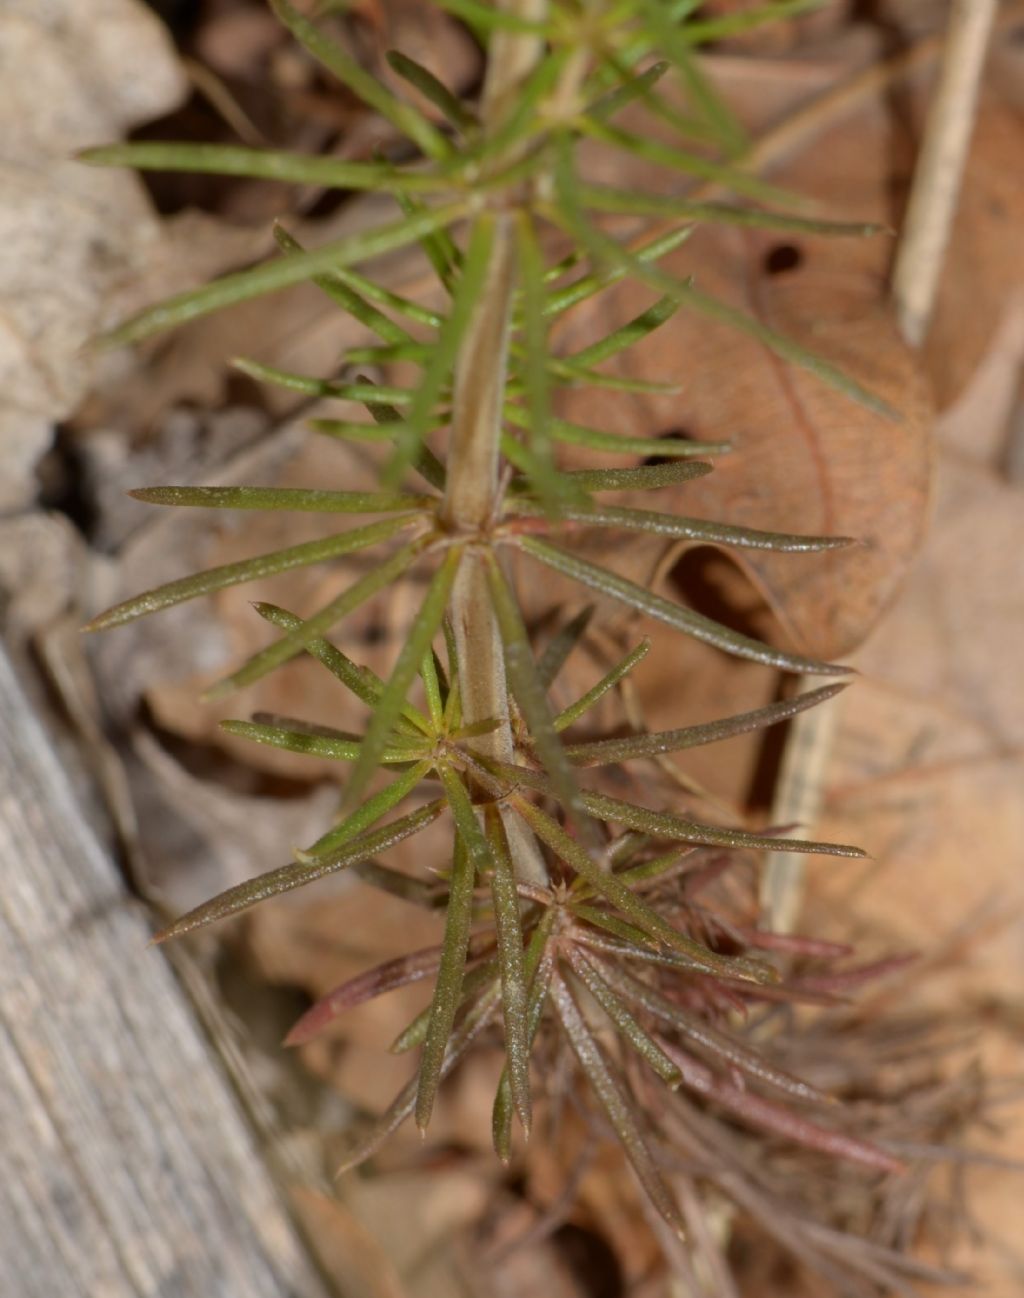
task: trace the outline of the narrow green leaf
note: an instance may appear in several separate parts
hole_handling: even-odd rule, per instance
[[[436,405],[445,387],[450,381],[455,360],[485,286],[494,242],[495,222],[493,215],[485,214],[474,220],[462,268],[453,284],[451,310],[440,331],[412,402],[408,416],[408,432],[400,436],[398,453],[386,476],[392,482],[399,480],[405,465],[411,461],[426,438]]]
[[[776,0],[750,9],[689,22],[679,29],[678,38],[690,45],[702,44],[731,39],[756,27],[783,19],[809,13],[821,8],[829,0]]]
[[[556,316],[627,277],[629,270],[624,264],[604,266],[580,278],[561,289],[549,293],[545,307],[545,315]],[[659,236],[632,253],[643,264],[654,263],[683,244],[693,233],[693,225],[686,225]]]
[[[239,720],[227,720],[220,723],[220,727],[229,733],[266,746],[313,756],[337,760],[355,761],[361,752],[361,744],[356,741],[282,728],[275,726]],[[383,764],[405,764],[422,755],[422,744],[419,752],[411,748],[396,748],[385,751],[381,758]]]
[[[320,63],[338,78],[362,103],[371,108],[414,142],[429,158],[444,159],[450,155],[451,146],[441,133],[414,107],[395,97],[384,85],[345,50],[325,36],[318,28],[295,9],[288,0],[270,0],[273,11],[303,47]]]
[[[654,838],[667,839],[706,846],[722,846],[753,850],[779,850],[858,858],[867,856],[862,849],[847,845],[755,834],[708,825],[666,812],[660,812],[585,790],[580,795],[584,805],[591,814],[603,821],[620,824]],[[552,781],[542,772],[532,768],[506,763],[492,763],[492,769],[513,785],[531,789],[557,799],[558,793]]]
[[[445,468],[424,441],[416,442],[412,428],[395,409],[378,397],[384,390],[364,381],[362,386],[368,390],[363,400],[375,423],[371,425],[360,423],[322,419],[310,419],[310,425],[314,430],[330,436],[347,439],[378,441],[388,440],[397,445],[412,441],[415,448],[411,465],[429,484],[439,490],[444,491],[446,479]],[[427,432],[432,431],[435,425],[434,421],[428,421]],[[435,417],[438,428],[446,419]]]
[[[375,861],[368,861],[352,867],[354,874],[368,885],[408,903],[434,912],[442,908],[446,897],[446,891],[441,880],[426,881],[385,866]],[[314,855],[312,847],[309,854]]]
[[[165,486],[132,490],[128,494],[137,500],[158,505],[251,510],[346,513],[425,512],[437,504],[436,497],[392,492],[363,492],[242,486],[236,487],[211,487]]]
[[[441,733],[444,721],[444,704],[437,662],[432,647],[423,654],[420,669],[420,675],[424,685],[429,717],[435,734]]]
[[[846,674],[850,669],[778,650],[725,627],[709,618],[671,602],[629,580],[536,538],[522,536],[518,541],[521,548],[540,562],[598,592],[623,603],[690,636],[737,656],[795,672],[828,675]]]
[[[134,143],[123,143],[87,149],[77,155],[77,160],[92,165],[127,167],[143,171],[177,171],[269,179],[288,183],[384,193],[399,188],[405,192],[434,192],[450,187],[448,182],[436,176],[398,169],[383,163],[350,162],[323,156],[306,156],[288,151],[186,142],[145,141]]]
[[[371,669],[353,662],[338,648],[323,638],[317,638],[306,644],[306,652],[319,661],[349,690],[370,707],[375,707],[385,684]],[[302,619],[273,604],[260,602],[253,606],[263,618],[280,629],[290,632],[303,627]],[[426,717],[408,703],[403,710],[403,718],[410,733],[430,734],[430,726]]]
[[[645,657],[650,647],[650,641],[645,638],[632,650],[627,653],[609,672],[581,697],[558,714],[554,721],[554,726],[557,731],[562,731],[570,726],[602,697],[619,683],[637,663]],[[565,751],[570,755],[578,749],[580,745],[567,745]]]
[[[311,251],[262,263],[254,267],[224,276],[200,288],[174,296],[133,316],[98,341],[105,346],[119,346],[132,343],[212,312],[408,245],[429,234],[446,227],[466,214],[470,204],[465,200],[435,208],[423,209],[410,216],[366,230],[354,232]]]
[[[680,283],[678,287],[679,300],[709,318],[723,322],[754,338],[784,360],[805,370],[867,409],[894,419],[899,418],[897,412],[883,400],[854,380],[841,370],[783,335],[777,333],[750,316],[705,293],[694,286]]]
[[[819,688],[758,709],[708,723],[677,729],[567,745],[566,752],[577,766],[591,766],[618,763],[638,758],[651,757],[713,742],[776,724],[835,696],[847,687],[844,683]]]
[[[624,434],[597,429],[555,418],[550,421],[550,430],[553,440],[567,444],[582,445],[590,449],[611,453],[648,456],[653,453],[664,458],[727,454],[731,449],[728,443],[700,442],[686,438],[653,438],[648,436],[632,437]],[[516,426],[525,426],[526,412],[509,403],[504,411],[507,422]],[[710,471],[706,466],[704,472]]]
[[[546,35],[548,28],[546,23],[526,19],[513,12],[497,8],[491,3],[483,3],[479,0],[437,0],[437,7],[465,21],[471,28],[484,32],[503,30],[525,34]]]
[[[608,932],[630,944],[645,949],[657,949],[656,940],[652,938],[641,929],[618,916],[582,902],[574,900],[572,909],[574,916]],[[585,895],[592,890],[585,887],[578,887],[580,880],[574,887],[574,893]],[[689,968],[703,968],[690,959]]]
[[[388,343],[395,344],[411,341],[412,337],[403,327],[392,320],[346,282],[343,272],[333,272],[314,277],[312,281],[340,307]],[[274,224],[274,237],[282,252],[289,255],[300,254],[306,250],[279,222]]]
[[[669,320],[679,309],[678,303],[669,297],[662,297],[649,308],[604,338],[566,358],[578,366],[586,367],[598,364],[623,351],[643,339]]]
[[[103,630],[126,623],[136,618],[215,591],[297,568],[323,562],[370,547],[394,536],[409,525],[410,519],[392,518],[349,531],[260,555],[250,559],[220,566],[173,581],[120,603],[91,620],[84,629],[88,631]]]
[[[528,442],[536,467],[535,487],[541,495],[549,511],[557,510],[560,493],[554,466],[550,433],[549,353],[547,324],[544,315],[545,290],[543,257],[532,220],[527,212],[521,212],[516,226],[519,273],[521,288],[522,329],[525,358],[523,383],[526,399]]]
[[[616,967],[589,957],[580,957],[589,963],[607,983],[651,1014],[670,1024],[699,1047],[702,1053],[721,1060],[764,1083],[803,1101],[826,1102],[827,1098],[821,1091],[789,1073],[777,1068],[756,1051],[746,1046],[736,1034],[723,1032],[683,1009],[652,986],[633,976],[621,966]]]
[[[682,1079],[677,1067],[643,1028],[625,1002],[601,976],[594,964],[576,947],[570,945],[568,955],[571,968],[620,1033],[665,1083],[675,1090]]]
[[[254,655],[240,668],[206,692],[206,699],[219,698],[236,689],[252,683],[305,650],[314,641],[324,636],[331,628],[381,590],[389,586],[411,566],[426,544],[426,537],[397,551],[284,636]]]
[[[775,974],[762,964],[744,959],[719,955],[671,926],[662,916],[628,888],[618,876],[604,871],[585,849],[544,812],[518,795],[512,795],[511,801],[541,840],[594,889],[639,927],[663,945],[688,957],[700,968],[708,972],[728,974],[736,977],[759,982],[769,981]]]
[[[258,382],[271,384],[312,397],[365,403],[372,402],[389,402],[401,405],[410,405],[415,394],[409,389],[395,386],[381,386],[366,382],[342,383],[332,380],[285,370],[245,357],[234,357],[230,363],[232,368]]]
[[[630,76],[614,89],[604,94],[583,111],[586,116],[597,121],[607,121],[634,100],[645,96],[657,83],[669,68],[670,64],[664,60],[653,65],[640,74]]]
[[[471,133],[478,124],[474,114],[427,68],[397,50],[388,50],[386,57],[392,70],[410,84],[435,106],[450,123],[463,133]]]
[[[538,661],[537,671],[542,684],[546,690],[552,685],[571,653],[580,642],[588,627],[594,612],[594,605],[587,605],[566,624],[562,627],[546,646]]]
[[[662,168],[718,184],[738,194],[768,202],[784,203],[790,200],[789,194],[745,172],[738,167],[716,162],[702,155],[678,149],[652,137],[643,136],[603,122],[580,118],[576,122],[582,133],[603,145],[620,149]]]
[[[422,1132],[428,1125],[440,1080],[445,1053],[449,1043],[460,999],[469,940],[475,872],[475,864],[470,849],[461,835],[457,832],[441,959],[432,1002],[429,1024],[420,1065],[415,1110],[416,1123]]]
[[[461,254],[445,228],[443,229],[425,231],[418,241],[439,279],[449,293],[453,291],[457,269],[461,261]],[[414,217],[427,209],[411,195],[403,194],[396,194],[396,199],[406,217]]]
[[[524,961],[524,976],[529,986],[529,997],[527,1011],[527,1055],[531,1051],[541,1022],[554,965],[549,943],[557,913],[553,905],[545,911],[530,937]],[[492,1111],[492,1136],[496,1154],[507,1163],[511,1152],[511,1126],[514,1107],[509,1071],[506,1063],[500,1078]]]
[[[683,82],[689,98],[716,134],[727,152],[734,155],[743,151],[747,143],[746,132],[727,104],[717,92],[699,64],[694,60],[691,50],[681,36],[681,28],[666,11],[664,0],[638,0],[644,16],[644,21],[656,38],[658,49],[673,63]]]
[[[649,534],[694,539],[709,544],[717,544],[788,553],[811,553],[844,548],[856,542],[848,537],[777,533],[646,510],[571,503],[561,509],[561,518],[570,522],[630,531],[642,531]],[[530,502],[510,501],[509,512],[544,518],[545,512],[541,506]],[[559,519],[551,520],[552,528],[557,528]]]
[[[265,899],[293,889],[366,860],[372,856],[414,835],[435,819],[445,805],[441,799],[375,831],[363,835],[337,852],[319,857],[308,863],[294,863],[268,872],[229,889],[190,911],[155,936],[154,941],[161,942],[238,913]]]
[[[462,554],[461,549],[451,548],[446,554],[430,583],[420,609],[410,628],[389,679],[378,700],[362,743],[361,753],[355,764],[342,801],[342,813],[350,811],[364,790],[388,745],[394,723],[401,714],[406,695],[434,635],[440,626]]]
[[[555,172],[555,181],[559,204],[549,214],[556,224],[562,225],[584,245],[598,261],[608,263],[659,292],[750,335],[785,360],[807,370],[827,384],[869,409],[895,418],[895,413],[890,407],[835,366],[764,325],[759,321],[647,263],[635,253],[624,248],[595,227],[586,215],[578,199],[578,182],[572,168],[571,155],[563,141]]]
[[[848,845],[754,834],[704,825],[667,812],[658,812],[600,794],[587,792],[582,795],[585,805],[596,816],[657,837],[679,840],[700,845],[819,854],[862,859],[866,854],[862,849]]]
[[[485,556],[488,585],[501,639],[505,649],[505,666],[511,690],[524,716],[533,744],[574,824],[585,837],[594,838],[594,829],[582,809],[576,780],[556,732],[544,685],[539,676],[529,640],[515,596],[492,553],[488,551]]]
[[[681,1236],[683,1229],[676,1206],[664,1181],[659,1173],[626,1097],[613,1075],[597,1042],[591,1034],[566,984],[556,973],[552,980],[550,996],[574,1053],[620,1141],[644,1191],[656,1209],[676,1233]]]
[[[331,854],[358,835],[364,832],[381,817],[394,808],[419,785],[432,769],[433,761],[425,760],[415,764],[384,788],[370,797],[354,812],[323,835],[305,851],[296,853],[297,859],[303,862],[311,861],[320,856]]]
[[[604,373],[594,369],[575,365],[570,359],[553,359],[549,357],[546,361],[546,371],[553,378],[559,380],[559,386],[588,387],[605,390],[647,395],[674,395],[682,390],[679,383],[656,381]],[[526,390],[526,385],[518,379],[511,379],[506,390],[510,396],[517,396]]]
[[[443,322],[444,316],[406,297],[386,288],[351,268],[341,268],[331,272],[328,278],[350,289],[364,299],[393,310],[397,314],[425,327],[438,329]]]
[[[715,202],[692,202],[682,198],[604,186],[582,185],[579,191],[580,202],[588,208],[607,213],[674,217],[699,223],[766,229],[799,234],[830,237],[867,237],[886,232],[887,227],[875,223],[822,220]]]
[[[445,703],[444,726],[448,734],[458,734],[462,723],[462,709],[458,654],[454,630],[450,618],[446,615],[442,622],[442,629],[445,641],[450,683],[449,693]]]
[[[668,463],[630,468],[567,471],[564,476],[586,492],[613,490],[651,490],[673,485],[703,477],[712,471],[712,466],[698,461],[675,460]],[[645,450],[650,451],[656,449],[660,455],[662,440],[646,439]],[[527,484],[514,481],[513,488],[522,491]]]
[[[502,981],[502,999],[505,1028],[506,1062],[514,1105],[525,1133],[529,1133],[531,1125],[531,1103],[529,1081],[530,1034],[529,1029],[529,990],[525,967],[523,934],[520,916],[520,905],[511,855],[500,813],[492,806],[485,815],[492,867],[491,887]]]

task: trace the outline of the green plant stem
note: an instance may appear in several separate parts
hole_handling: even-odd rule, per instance
[[[455,365],[448,477],[441,516],[454,534],[483,538],[494,516],[499,496],[499,458],[516,267],[515,218],[505,213],[477,218],[494,221],[494,232],[485,281]],[[463,722],[468,725],[495,718],[497,728],[470,741],[481,755],[503,761],[510,760],[513,752],[503,649],[490,599],[484,556],[470,545],[451,592],[450,613],[458,650]],[[516,92],[543,54],[543,44],[535,35],[503,30],[494,35],[482,99],[482,130],[496,130],[515,103]],[[518,879],[531,882],[546,882],[546,869],[537,845],[512,813],[503,813]],[[547,16],[547,0],[506,0],[503,8],[515,17],[538,23]]]

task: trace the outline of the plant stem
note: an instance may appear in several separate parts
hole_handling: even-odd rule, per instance
[[[997,7],[997,0],[953,0],[940,80],[929,114],[921,153],[918,160],[893,277],[893,292],[903,335],[911,346],[919,347],[925,339],[937,292],[946,249],[956,211],[962,175],[971,136],[986,50]]]
[[[506,212],[476,218],[495,222],[488,273],[455,365],[450,449],[443,516],[451,531],[484,540],[499,499],[499,447],[516,274],[516,250],[513,217]],[[483,556],[470,545],[456,579],[449,607],[457,645],[464,723],[469,724],[494,718],[500,723],[495,730],[470,741],[482,755],[508,762],[514,760],[503,649],[491,604]],[[516,93],[543,54],[543,43],[535,36],[501,30],[492,39],[480,116],[484,131],[495,129],[515,102]],[[514,813],[502,811],[518,879],[528,882],[545,883],[547,874],[539,848]],[[504,0],[505,11],[533,22],[546,18],[548,0]]]

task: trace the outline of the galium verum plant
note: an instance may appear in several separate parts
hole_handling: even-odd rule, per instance
[[[554,711],[549,688],[587,624],[580,616],[536,656],[506,564],[512,552],[677,631],[737,655],[801,674],[840,675],[844,669],[773,648],[727,628],[590,560],[573,538],[592,529],[650,533],[721,545],[804,553],[848,544],[843,538],[777,534],[603,502],[603,493],[655,489],[699,479],[728,447],[672,436],[657,441],[658,463],[612,469],[560,469],[561,446],[584,447],[634,462],[651,451],[649,438],[567,422],[553,412],[557,390],[582,385],[650,389],[600,368],[684,308],[723,318],[856,399],[878,404],[852,380],[661,267],[701,223],[729,223],[848,238],[871,230],[779,213],[779,195],[743,170],[744,133],[705,82],[694,56],[699,44],[806,5],[779,2],[732,18],[699,20],[695,0],[436,0],[470,29],[487,51],[487,70],[478,102],[466,102],[403,53],[389,54],[391,70],[416,93],[396,95],[287,0],[270,0],[274,11],[309,54],[394,128],[393,155],[355,162],[236,147],[141,142],[90,150],[88,163],[259,177],[394,197],[395,217],[309,251],[279,227],[279,256],[143,311],[108,336],[127,344],[226,306],[309,279],[379,340],[347,355],[340,380],[238,362],[248,374],[322,399],[361,404],[369,419],[316,418],[317,434],[387,446],[377,491],[170,486],[136,491],[138,499],[168,506],[317,512],[346,520],[321,538],[182,578],[119,604],[89,624],[102,630],[232,585],[373,549],[375,563],[307,618],[267,603],[256,608],[278,635],[210,691],[214,696],[252,683],[300,654],[309,654],[371,710],[361,736],[282,719],[225,722],[228,731],[262,743],[348,764],[337,822],[293,861],[225,892],[171,924],[160,937],[174,937],[345,868],[371,884],[444,912],[444,940],[434,949],[402,955],[338,988],[298,1023],[289,1040],[303,1041],[348,1006],[416,979],[434,977],[432,1004],[402,1034],[395,1048],[422,1047],[418,1072],[380,1120],[354,1136],[347,1165],[367,1156],[410,1113],[426,1128],[440,1082],[482,1034],[502,1024],[506,1061],[494,1107],[494,1146],[508,1158],[514,1118],[531,1130],[531,1052],[555,1030],[569,1046],[653,1205],[678,1230],[679,1214],[647,1135],[656,1118],[637,1086],[631,1052],[666,1090],[817,1150],[891,1171],[893,1157],[802,1112],[826,1098],[776,1067],[735,1029],[736,1011],[787,991],[759,948],[832,956],[842,949],[740,926],[693,900],[716,874],[693,849],[767,849],[858,856],[856,848],[722,828],[588,789],[582,771],[676,751],[773,724],[834,695],[840,683],[716,723],[572,743],[563,734],[643,659],[643,641],[567,709]],[[329,638],[356,609],[415,570],[429,574],[424,595],[386,680],[354,662]],[[592,183],[581,172],[580,142],[640,157],[668,174],[713,181],[742,201],[716,204]],[[651,290],[651,306],[581,351],[559,355],[549,340],[555,322],[627,276]],[[394,292],[363,268],[377,256],[415,244],[424,250],[445,298],[439,309]],[[419,880],[376,859],[441,816],[452,825],[445,874]],[[403,361],[419,370],[411,386],[373,384],[358,369]],[[626,107],[660,126],[649,135],[620,124]],[[633,217],[641,232],[624,243],[607,223]],[[424,786],[430,799],[411,812],[401,806]]]

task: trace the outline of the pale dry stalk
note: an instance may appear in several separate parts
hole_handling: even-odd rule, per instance
[[[974,119],[984,60],[996,15],[997,0],[953,0],[938,87],[930,108],[893,271],[892,295],[903,335],[910,346],[919,347],[926,336],[934,306],[958,200]],[[797,833],[810,833],[822,809],[825,776],[836,731],[837,700],[799,715],[791,722],[772,806],[773,824],[798,826]],[[769,852],[762,878],[761,909],[766,926],[780,932],[791,931],[797,922],[802,901],[804,868],[801,858]],[[799,689],[812,689],[815,679],[805,677]]]

